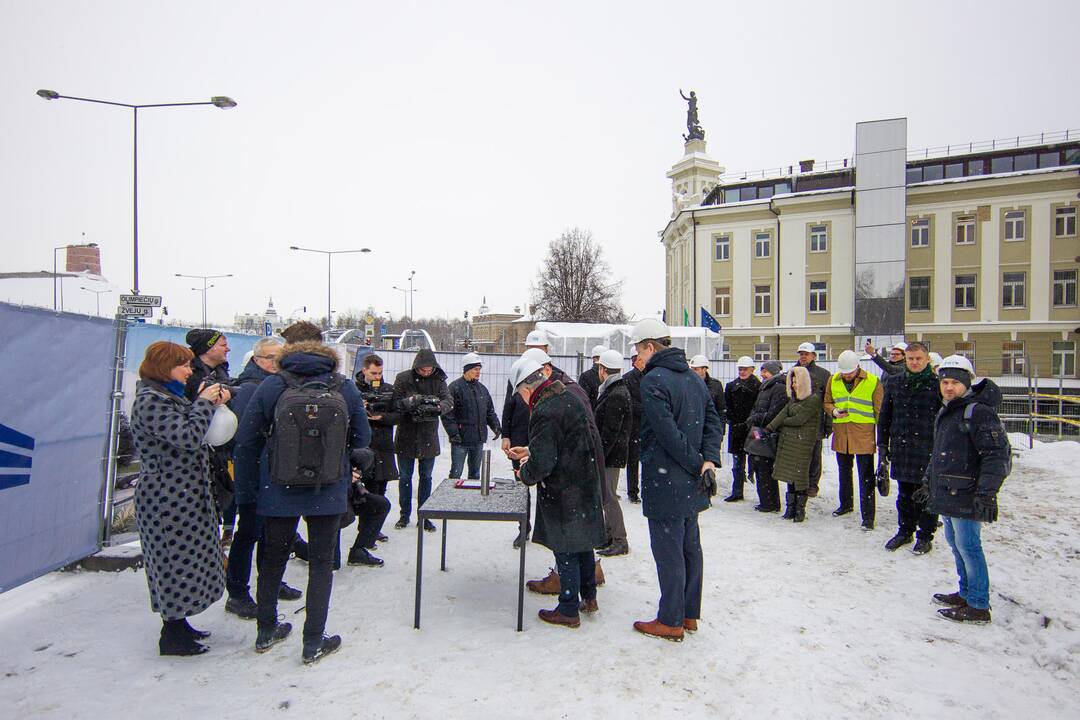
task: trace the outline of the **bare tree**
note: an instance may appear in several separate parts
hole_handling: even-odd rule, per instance
[[[623,281],[612,281],[610,268],[603,256],[603,250],[594,240],[590,231],[574,227],[567,230],[549,244],[548,254],[532,286],[532,294],[536,309],[534,314],[537,319],[567,322],[597,322],[618,323],[625,322],[626,317],[619,300]]]

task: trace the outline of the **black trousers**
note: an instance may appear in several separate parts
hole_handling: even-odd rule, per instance
[[[819,439],[814,446],[810,460],[809,473],[808,492],[815,494],[819,487],[820,479],[822,472],[822,440]]]
[[[760,456],[749,456],[755,477],[759,503],[763,507],[769,509],[780,509],[780,503],[778,483],[773,477],[774,459]]]
[[[575,617],[579,616],[579,600],[594,600],[597,596],[595,557],[592,550],[575,553],[554,553],[561,586],[557,610],[564,616]]]
[[[650,540],[661,592],[657,617],[663,623],[669,626],[681,627],[685,618],[700,619],[703,578],[703,558],[697,513],[686,518],[649,519]]]
[[[857,466],[860,490],[860,508],[863,522],[873,522],[875,518],[876,506],[875,494],[876,486],[874,471],[874,454],[863,454],[857,455],[841,453],[836,453],[839,479],[839,498],[840,506],[844,508],[853,508],[853,465]]]
[[[325,629],[333,580],[333,560],[338,541],[341,515],[305,516],[308,532],[308,580],[306,596],[306,618],[303,630],[303,641],[314,641],[321,638]],[[278,592],[300,517],[265,517],[264,522],[263,557],[257,584],[258,627],[269,628],[276,624]]]
[[[355,507],[357,522],[357,535],[352,548],[373,548],[391,507],[391,503],[386,497],[370,492],[364,496],[364,501]]]
[[[264,530],[264,519],[256,513],[256,505],[254,503],[235,506],[238,520],[232,543],[229,549],[226,588],[230,598],[244,598],[249,596],[253,552],[256,558],[256,567],[261,568],[263,560],[263,545],[261,541]]]
[[[632,428],[631,437],[628,448],[626,471],[628,494],[631,498],[640,497],[640,484],[639,480],[640,456],[640,441],[638,438],[638,431]]]
[[[932,540],[937,527],[938,515],[926,512],[924,504],[917,503],[912,496],[922,484],[900,481],[898,483],[896,506],[898,514],[898,526],[901,534],[911,535],[917,533],[919,539]]]

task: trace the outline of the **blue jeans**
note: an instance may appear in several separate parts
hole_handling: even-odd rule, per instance
[[[657,618],[667,626],[682,627],[684,618],[700,619],[703,576],[703,558],[697,514],[684,518],[662,519],[649,519],[650,540],[660,586],[661,594]]]
[[[431,494],[432,475],[435,462],[435,458],[420,459],[410,458],[398,455],[399,477],[399,501],[400,517],[407,520],[411,517],[412,507],[412,477],[415,465],[419,463],[419,484],[417,496],[417,507],[422,506]]]
[[[973,609],[989,609],[989,579],[988,570],[981,545],[981,523],[977,521],[943,516],[945,536],[954,556],[959,579],[959,594]]]
[[[468,479],[479,479],[483,452],[483,443],[472,444],[458,443],[451,443],[451,468],[449,474],[450,478],[460,479],[467,457],[468,463]]]

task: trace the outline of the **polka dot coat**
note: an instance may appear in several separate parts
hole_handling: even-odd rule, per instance
[[[142,547],[152,610],[167,620],[184,618],[201,612],[222,596],[225,580],[214,502],[211,491],[207,451],[203,439],[214,411],[213,404],[205,400],[190,401],[172,394],[156,383],[141,382],[136,394],[131,425],[141,465],[141,473],[135,496],[136,519]]]

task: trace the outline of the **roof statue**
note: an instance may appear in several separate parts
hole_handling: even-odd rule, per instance
[[[704,140],[704,131],[699,122],[697,102],[697,97],[695,92],[691,90],[688,98],[680,89],[680,96],[688,102],[687,119],[687,127],[688,133],[683,135],[684,141],[688,142],[695,139]]]

